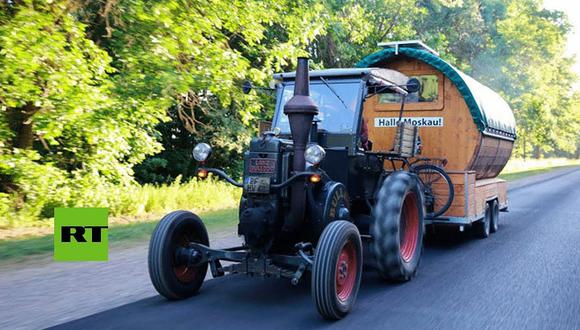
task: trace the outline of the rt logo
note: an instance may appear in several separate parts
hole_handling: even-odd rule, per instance
[[[54,238],[54,261],[108,261],[108,209],[104,208],[55,208],[55,215]]]

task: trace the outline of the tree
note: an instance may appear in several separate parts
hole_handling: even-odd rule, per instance
[[[570,31],[570,25],[562,12],[544,10],[540,7],[541,2],[533,0],[509,2],[506,8],[505,17],[497,21],[497,37],[493,55],[503,58],[500,64],[502,74],[490,80],[493,85],[502,91],[515,110],[522,142],[529,143],[533,148],[535,158],[557,149],[571,151],[567,142],[570,138],[569,130],[573,127],[572,121],[561,121],[568,116],[571,110],[569,101],[572,84],[575,79],[571,69],[573,61],[564,55],[567,35]],[[521,153],[523,148],[517,147],[517,153]]]
[[[190,167],[190,151],[197,140],[208,142],[216,149],[211,161],[239,173],[240,163],[242,152],[254,130],[256,120],[272,115],[271,100],[255,93],[243,94],[240,87],[246,78],[260,85],[269,82],[272,72],[290,68],[298,55],[306,55],[306,46],[323,28],[322,21],[318,18],[323,6],[307,1],[280,1],[273,3],[258,1],[220,1],[146,1],[118,2],[109,7],[109,2],[101,3],[101,7],[81,12],[82,20],[92,27],[92,38],[112,55],[117,74],[113,78],[116,93],[121,99],[130,100],[135,111],[150,118],[151,123],[170,112],[170,122],[158,125],[158,139],[167,150],[156,155],[137,168],[141,182],[154,173],[155,182],[174,179],[178,173],[187,177],[192,172],[183,167],[185,161]]]
[[[26,217],[51,216],[52,208],[61,205],[107,206],[117,202],[105,192],[115,186],[134,185],[133,168],[148,156],[167,149],[164,155],[183,166],[196,139],[208,139],[218,151],[212,161],[239,166],[228,157],[240,156],[256,120],[271,111],[261,95],[243,95],[238,87],[245,78],[264,84],[274,71],[289,67],[298,55],[304,55],[306,46],[323,28],[319,16],[322,6],[310,1],[288,1],[273,3],[258,1],[90,1],[43,0],[1,1],[0,24],[0,196],[2,219],[5,212],[15,212]],[[187,136],[188,147],[175,148],[176,136]],[[173,119],[165,129],[160,122]]]
[[[27,209],[33,214],[40,212],[44,201],[50,198],[52,190],[64,183],[67,169],[61,158],[69,151],[81,157],[87,149],[80,146],[63,143],[63,138],[73,131],[79,136],[78,127],[89,127],[94,120],[92,114],[111,106],[114,102],[109,93],[108,74],[112,73],[109,55],[84,37],[85,26],[77,21],[70,11],[68,1],[38,2],[25,0],[16,2],[3,2],[0,22],[0,99],[0,200],[12,195],[14,199],[13,207],[17,209]],[[64,196],[57,193],[52,195],[56,200]]]
[[[520,138],[516,142],[516,155],[522,155],[525,143],[528,150],[533,149],[536,157],[558,150],[568,152],[574,148],[568,141],[575,141],[575,129],[570,99],[572,84],[577,78],[572,73],[572,59],[566,57],[563,53],[570,27],[566,17],[562,12],[545,10],[541,8],[541,1],[531,0],[518,1],[512,0],[490,0],[478,1],[467,0],[463,1],[423,1],[422,5],[429,11],[425,18],[418,26],[419,33],[424,40],[429,40],[429,35],[444,35],[442,56],[480,81],[502,94],[514,109],[519,129]]]
[[[385,0],[378,1],[366,0],[362,1],[346,0],[325,0],[326,13],[324,17],[326,26],[325,34],[320,34],[312,44],[310,50],[313,60],[323,67],[349,67],[354,65],[364,56],[376,51],[377,43],[388,40],[401,40],[414,38],[417,36],[416,27],[417,22],[425,16],[427,11],[419,5],[419,1],[407,1]]]
[[[62,125],[77,118],[90,110],[100,108],[109,102],[106,87],[107,73],[112,72],[109,56],[84,37],[84,25],[79,23],[68,13],[65,3],[39,4],[25,0],[21,5],[12,8],[13,14],[4,16],[0,26],[0,84],[0,99],[2,103],[2,117],[6,126],[4,136],[10,136],[9,147],[21,149],[31,149],[35,138],[54,140],[62,131]]]

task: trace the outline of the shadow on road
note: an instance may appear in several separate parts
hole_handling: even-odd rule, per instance
[[[233,275],[206,281],[198,295],[182,301],[168,301],[158,295],[144,299],[54,327],[54,329],[97,329],[140,328],[151,329],[170,328],[174,329],[189,328],[203,329],[208,328],[217,329],[237,327],[242,328],[263,328],[276,329],[277,325],[284,324],[285,329],[289,323],[299,329],[315,327],[319,328],[334,327],[335,323],[324,321],[318,314],[310,295],[310,276],[306,275],[298,286],[292,286],[288,280],[256,277],[250,277],[243,275]],[[377,293],[383,295],[391,290],[396,290],[405,284],[385,283],[374,271],[365,271],[358,300],[371,299]]]
[[[237,275],[232,275],[205,282],[199,294],[184,301],[168,301],[159,296],[154,296],[54,327],[60,329],[153,328],[167,328],[169,321],[171,329],[195,327],[199,329],[210,328],[230,328],[236,325],[255,328],[274,328],[280,324],[292,324],[297,328],[314,327],[334,327],[335,323],[325,321],[320,318],[310,297],[310,275],[306,274],[298,286],[292,286],[288,280]],[[453,228],[438,228],[436,235],[430,235],[426,241],[426,255],[445,254],[476,242],[469,231],[459,233]],[[365,269],[358,299],[368,301],[393,291],[406,290],[417,281],[409,283],[386,283],[371,269]]]
[[[427,228],[424,243],[426,248],[438,250],[447,250],[460,248],[464,245],[470,244],[475,239],[469,227],[465,227],[465,232],[459,232],[458,227],[449,227],[441,226],[434,229],[432,228]]]

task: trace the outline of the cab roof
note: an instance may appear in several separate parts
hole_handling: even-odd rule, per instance
[[[400,72],[394,70],[381,68],[339,68],[337,69],[314,70],[309,72],[309,77],[316,80],[322,78],[334,79],[349,78],[359,78],[367,82],[367,85],[372,86],[386,87],[400,94],[406,95],[407,91],[400,86],[407,85],[408,77]],[[283,73],[278,73],[273,75],[274,79],[283,81],[294,80],[296,75],[296,72],[287,72]]]

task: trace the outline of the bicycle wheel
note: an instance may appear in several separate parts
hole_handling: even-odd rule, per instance
[[[454,197],[454,187],[448,174],[439,166],[428,164],[421,164],[419,165],[413,166],[409,169],[418,176],[422,184],[423,190],[425,196],[426,216],[428,218],[435,218],[445,213],[450,207]]]

